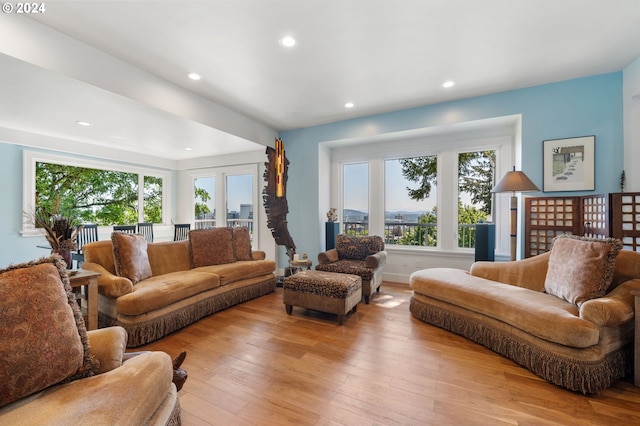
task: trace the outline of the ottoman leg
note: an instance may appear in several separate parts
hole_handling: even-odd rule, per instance
[[[285,305],[287,314],[290,315],[292,314],[292,305]]]
[[[369,302],[370,296],[366,295],[364,296],[365,304],[369,304]]]
[[[357,311],[357,305],[355,305],[352,309],[351,311],[354,313],[358,312]]]
[[[340,315],[339,313],[338,318],[338,324],[342,326],[344,323],[345,316],[344,314]]]

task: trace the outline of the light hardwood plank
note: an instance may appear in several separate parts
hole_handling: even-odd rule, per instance
[[[405,284],[385,283],[369,305],[360,304],[356,313],[349,316],[343,326],[336,325],[336,316],[297,308],[290,317],[286,314],[280,288],[274,293],[219,312],[165,338],[137,350],[161,350],[175,356],[183,350],[188,352],[183,366],[190,375],[180,394],[183,426],[219,425],[396,425],[597,425],[640,424],[640,389],[632,385],[630,376],[599,395],[583,395],[565,390],[543,380],[509,360],[464,338],[416,320],[409,312],[410,288]]]

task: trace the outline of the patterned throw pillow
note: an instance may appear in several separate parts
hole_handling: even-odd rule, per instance
[[[233,233],[232,228],[224,227],[226,228],[215,228],[200,230],[191,230],[189,233],[192,267],[198,267],[222,264],[231,263],[235,261],[233,249]]]
[[[116,273],[119,276],[127,278],[134,284],[152,276],[152,271],[147,252],[147,242],[143,235],[118,232],[113,232],[111,236],[113,246],[113,250]]]
[[[363,260],[368,256],[384,250],[384,242],[380,236],[358,236],[343,234],[338,234],[336,238],[336,249],[340,259]]]
[[[246,260],[252,260],[252,255],[251,236],[249,232],[248,228],[242,227],[235,227],[233,230],[233,248],[235,260],[239,261]]]
[[[12,266],[0,271],[0,311],[2,318],[0,322],[0,407],[55,384],[93,375],[99,365],[91,355],[83,318],[70,287],[65,263],[58,255],[40,260]]]
[[[615,259],[622,246],[622,241],[613,238],[603,239],[593,239],[568,235],[562,235],[555,238],[552,246],[544,288],[547,293],[579,306],[588,300],[604,296],[613,279],[615,264]]]

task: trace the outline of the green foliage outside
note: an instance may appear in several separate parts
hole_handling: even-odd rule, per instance
[[[491,213],[492,209],[492,198],[491,190],[493,186],[496,156],[494,151],[477,151],[479,152],[460,153],[458,159],[459,193],[469,193],[474,205],[463,205],[459,198],[458,203],[458,247],[475,247],[475,229],[463,225],[484,222]],[[432,156],[408,158],[399,160],[402,168],[403,176],[410,181],[418,183],[418,187],[414,189],[406,187],[409,198],[418,201],[424,200],[429,197],[433,186],[437,184],[437,156]],[[433,223],[433,226],[417,226],[405,231],[401,237],[395,236],[395,243],[405,245],[436,246],[437,242],[437,212],[435,208],[432,212],[427,213],[420,218],[419,223]]]
[[[50,209],[59,199],[60,209],[84,223],[95,223],[101,226],[108,226],[116,224],[133,224],[138,222],[138,175],[134,173],[94,169],[49,163],[37,162],[36,167],[36,203],[38,207]],[[162,178],[144,176],[144,222],[162,223]]]
[[[211,198],[210,194],[204,189],[194,186],[195,202],[195,218],[200,219],[205,218],[205,215],[211,212],[210,208],[208,207],[207,203]]]

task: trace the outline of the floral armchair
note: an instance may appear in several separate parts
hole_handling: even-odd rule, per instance
[[[385,263],[387,254],[384,250],[384,240],[379,236],[359,236],[340,234],[336,236],[336,248],[318,254],[318,264],[314,269],[323,271],[359,275],[362,280],[362,293],[364,297],[365,303],[369,304],[370,296],[375,292],[379,292],[382,281],[382,270]]]

